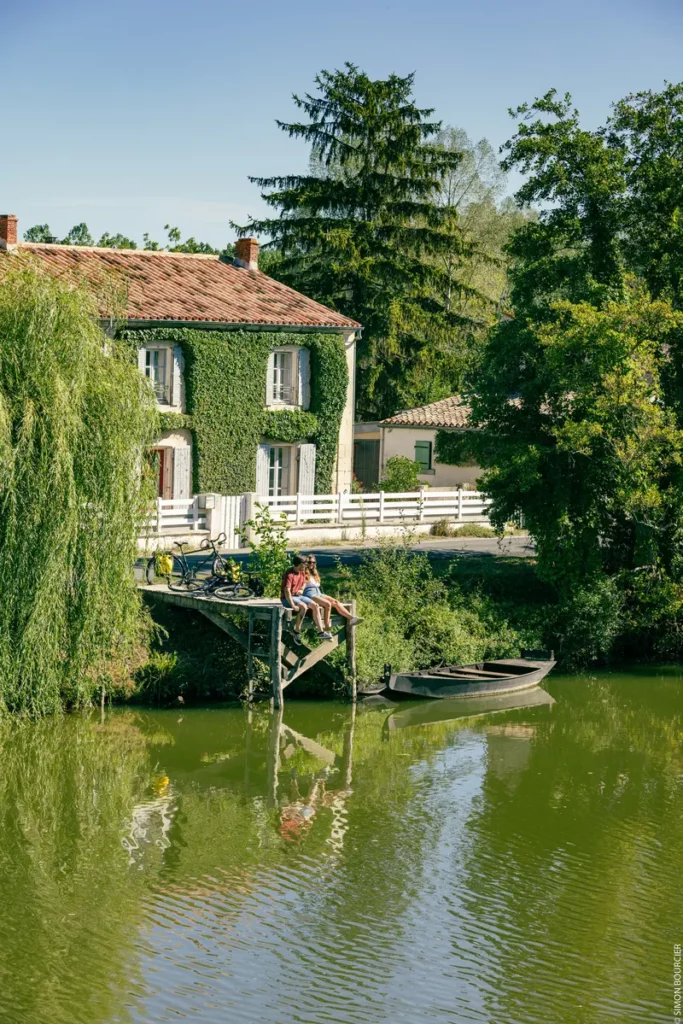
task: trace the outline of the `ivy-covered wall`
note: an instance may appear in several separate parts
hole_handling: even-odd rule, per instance
[[[167,413],[161,417],[163,430],[191,428],[193,437],[194,488],[197,492],[240,493],[255,490],[256,450],[262,438],[281,443],[311,442],[316,444],[316,493],[327,493],[331,490],[341,422],[348,388],[348,374],[343,337],[335,334],[307,334],[166,328],[128,329],[121,334],[135,352],[141,345],[168,342],[182,346],[185,364],[186,415]],[[307,346],[310,350],[311,399],[309,412],[298,409],[265,410],[265,402],[268,355],[272,348],[288,345]]]

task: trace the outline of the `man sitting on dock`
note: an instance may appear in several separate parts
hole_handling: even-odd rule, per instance
[[[299,637],[304,617],[310,611],[317,630],[317,634],[320,639],[332,639],[332,634],[323,628],[321,609],[313,602],[312,598],[304,596],[303,592],[306,582],[305,568],[307,563],[307,559],[297,554],[293,559],[293,565],[283,574],[281,588],[281,600],[284,607],[297,612],[293,628],[294,635]]]

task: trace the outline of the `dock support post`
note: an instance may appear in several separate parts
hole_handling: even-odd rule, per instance
[[[272,609],[271,618],[270,653],[270,668],[274,708],[281,708],[282,700],[282,620],[284,608],[279,606]]]
[[[351,715],[348,727],[344,734],[343,749],[342,755],[344,776],[344,785],[347,790],[351,790],[353,767],[353,752],[356,712],[357,705],[354,703],[351,709]]]
[[[355,626],[348,624],[346,626],[346,653],[347,673],[349,680],[349,697],[354,704],[357,700],[356,658],[355,635]],[[356,601],[355,599],[345,603],[354,618],[356,615]]]
[[[253,611],[250,607],[248,614],[248,634],[247,657],[248,696],[248,701],[251,705],[253,701],[254,683],[254,660],[252,652],[252,648],[254,644],[254,631],[255,621]]]
[[[271,807],[277,806],[278,800],[278,784],[280,765],[280,744],[282,732],[283,709],[280,707],[273,710],[271,717],[267,771],[268,777],[268,785],[267,804]]]

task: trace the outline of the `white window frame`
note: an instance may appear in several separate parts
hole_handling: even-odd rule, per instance
[[[299,348],[295,346],[282,346],[270,350],[269,361],[266,400],[266,408],[297,408],[302,406],[302,397],[299,393]],[[290,367],[290,385],[284,384],[285,368],[283,364],[285,357],[289,357]],[[284,393],[286,388],[289,394]]]
[[[172,403],[172,390],[173,346],[166,344],[143,346],[144,358],[144,375],[151,381],[156,395],[157,405],[170,407]],[[156,383],[148,371],[150,364],[150,358],[155,353],[164,353],[164,383]]]
[[[295,446],[288,445],[269,444],[268,495],[273,497],[295,493],[291,488],[296,485],[292,478],[297,476],[298,465],[295,453]]]

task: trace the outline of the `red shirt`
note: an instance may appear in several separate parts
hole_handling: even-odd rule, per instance
[[[289,589],[292,595],[294,596],[303,590],[306,580],[305,574],[303,568],[299,569],[292,567],[285,572],[282,578],[281,593],[281,600],[287,600],[286,590]]]

